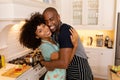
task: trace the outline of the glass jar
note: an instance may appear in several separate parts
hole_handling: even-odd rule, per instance
[[[99,47],[103,47],[103,35],[96,35],[96,46]]]

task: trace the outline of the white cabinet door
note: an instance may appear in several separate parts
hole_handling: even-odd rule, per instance
[[[101,30],[112,30],[114,26],[114,19],[115,5],[114,7],[115,3],[115,0],[61,0],[60,7],[60,12],[62,21],[70,24],[77,29],[86,29],[99,30],[103,29]],[[66,7],[63,6],[67,5],[66,6]]]
[[[73,5],[73,9],[72,7],[73,15],[73,24],[76,25],[98,25],[99,24],[99,20],[98,22],[100,16],[99,15],[99,11],[100,13],[99,8],[99,1],[101,0],[72,0],[73,2],[72,1]]]
[[[110,65],[114,65],[114,53],[113,49],[109,49],[107,50],[108,49],[99,51],[99,57],[100,61],[99,59],[98,70],[98,75],[105,77],[108,75],[108,66]]]
[[[93,75],[97,74],[98,72],[98,68],[99,58],[98,60],[99,54],[95,52],[97,51],[93,49],[88,49],[87,48],[86,53],[88,57],[88,61],[93,73]]]
[[[105,48],[106,49],[102,48],[92,48],[90,49],[85,49],[86,51],[86,53],[88,57],[88,61],[92,70],[93,74],[95,77],[106,78],[107,80],[107,78],[108,72],[107,74],[108,70],[108,65],[114,65],[114,50],[113,49],[109,49]]]

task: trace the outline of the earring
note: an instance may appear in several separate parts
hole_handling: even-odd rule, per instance
[[[37,39],[40,39],[38,38],[40,37],[36,36]]]

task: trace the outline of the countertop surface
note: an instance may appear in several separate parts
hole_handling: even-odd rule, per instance
[[[109,71],[108,76],[108,80],[120,80],[120,76],[119,76],[116,74],[110,71],[111,67],[112,66],[108,66],[108,71],[109,69],[108,73]]]
[[[6,62],[6,66],[0,69],[0,80],[15,80],[15,78],[12,78],[3,76],[1,75],[9,69],[15,67],[15,65],[7,63]]]
[[[11,68],[15,68],[17,66],[14,64],[6,63],[5,67],[1,68],[0,71],[0,80],[16,80],[16,78],[8,77],[6,76],[1,76],[5,73],[7,72],[5,71],[9,71]],[[29,72],[30,71],[35,72],[39,75],[43,75],[46,71],[46,69],[47,68],[43,67],[42,68],[38,66],[39,67],[34,68],[32,67],[30,68],[19,76],[19,77],[16,77],[18,78],[23,75],[25,72],[25,74]],[[37,73],[41,71],[43,73]],[[36,66],[37,66],[37,65],[36,64]],[[40,70],[40,68],[41,68],[41,69]],[[34,69],[36,70],[33,70]],[[33,73],[32,72],[32,74],[33,74]]]

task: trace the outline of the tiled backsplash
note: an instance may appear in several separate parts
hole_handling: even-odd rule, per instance
[[[112,41],[114,41],[114,31],[112,30],[77,30],[77,31],[80,36],[81,42],[82,40],[83,45],[87,45],[87,41],[89,36],[91,36],[93,39],[93,45],[91,46],[96,46],[96,34],[102,34],[103,36],[103,41],[107,35],[108,36],[109,36]]]

